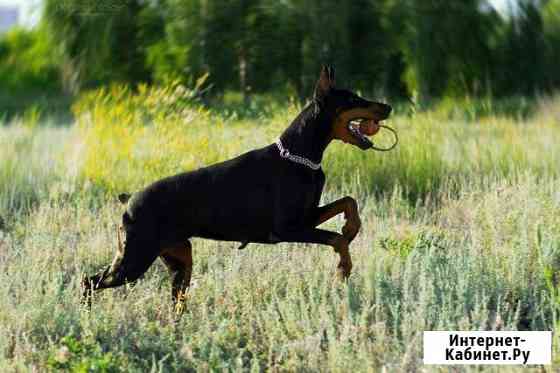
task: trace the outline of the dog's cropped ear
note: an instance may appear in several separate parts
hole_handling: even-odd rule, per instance
[[[335,81],[334,68],[330,66],[323,65],[318,81],[317,81],[314,94],[315,98],[320,98],[324,97],[328,94],[331,89],[335,87]]]

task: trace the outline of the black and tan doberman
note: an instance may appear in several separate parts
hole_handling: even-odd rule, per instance
[[[190,237],[241,242],[241,249],[249,243],[265,243],[294,242],[324,244],[333,247],[340,259],[338,270],[343,277],[349,277],[352,267],[349,245],[358,233],[361,224],[356,201],[348,196],[324,206],[318,206],[326,178],[320,166],[324,151],[333,140],[340,140],[366,151],[372,144],[366,136],[373,136],[379,129],[379,121],[386,119],[391,111],[391,106],[366,100],[347,90],[335,88],[333,68],[323,66],[312,100],[282,134],[276,143],[248,152],[230,160],[193,171],[183,173],[160,180],[131,196],[122,219],[123,242],[119,239],[119,248],[112,264],[99,274],[83,279],[84,295],[88,300],[92,291],[119,286],[138,279],[159,256],[172,274],[172,296],[179,310],[184,306],[182,300],[190,283],[193,262]],[[316,227],[340,213],[344,214],[345,222],[341,234]],[[128,200],[124,194],[121,199]]]

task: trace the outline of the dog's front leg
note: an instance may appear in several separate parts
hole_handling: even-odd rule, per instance
[[[342,229],[342,234],[350,244],[361,228],[361,221],[359,216],[357,202],[351,197],[347,196],[324,206],[317,208],[314,214],[313,226],[315,227],[341,213],[344,213],[345,223]]]

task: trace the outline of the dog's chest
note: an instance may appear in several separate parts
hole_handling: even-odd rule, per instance
[[[286,207],[299,214],[317,207],[320,199],[325,179],[324,173],[320,169],[319,171],[302,173],[290,179],[279,185],[279,190],[282,202]]]

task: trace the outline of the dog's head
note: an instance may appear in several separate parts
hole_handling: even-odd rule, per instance
[[[331,126],[331,139],[337,139],[356,146],[363,150],[369,149],[373,143],[367,138],[376,134],[379,130],[379,122],[387,118],[390,114],[392,110],[391,106],[385,104],[367,100],[350,91],[343,89],[339,89],[335,87],[334,69],[332,67],[324,66],[316,85],[314,96],[315,100],[319,103],[321,110],[325,110]]]

